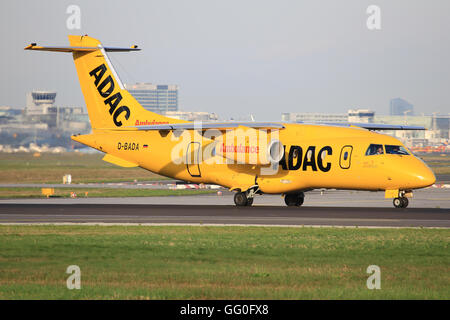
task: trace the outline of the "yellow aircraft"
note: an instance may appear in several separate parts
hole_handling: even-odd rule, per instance
[[[435,182],[435,176],[426,164],[412,154],[398,139],[371,130],[425,130],[421,127],[363,124],[345,126],[271,122],[267,123],[256,122],[242,123],[225,122],[203,123],[184,121],[167,117],[145,110],[124,87],[108,57],[107,52],[138,51],[137,45],[130,48],[104,47],[98,40],[87,36],[69,36],[70,47],[43,47],[32,43],[24,49],[31,50],[66,52],[72,53],[80,84],[85,100],[93,132],[86,135],[74,135],[71,139],[105,153],[104,160],[122,167],[140,167],[155,173],[176,179],[198,183],[222,185],[235,192],[234,202],[238,206],[251,206],[256,194],[282,194],[287,206],[301,206],[304,200],[304,192],[320,188],[377,191],[385,191],[386,198],[394,198],[393,203],[396,208],[406,208],[413,190],[430,186]]]

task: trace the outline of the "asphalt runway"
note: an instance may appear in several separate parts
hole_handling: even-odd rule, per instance
[[[415,191],[407,209],[397,209],[392,206],[392,199],[384,199],[384,192],[343,191],[335,190],[313,191],[305,193],[305,203],[300,207],[286,207],[281,195],[256,195],[253,207],[234,207],[233,193],[224,191],[219,195],[215,193],[205,195],[183,196],[111,198],[88,198],[10,199],[0,200],[0,223],[95,223],[140,224],[248,225],[309,226],[351,226],[384,227],[450,227],[450,188],[429,188]]]
[[[155,205],[69,204],[2,204],[0,206],[0,223],[73,223],[158,224],[240,225],[312,226],[407,227],[450,227],[450,210],[433,208],[415,208],[407,209],[358,207],[349,208],[343,207],[303,207],[297,208],[289,207],[267,206],[241,207],[218,205]]]
[[[211,194],[184,196],[160,196],[152,197],[92,198],[81,195],[75,199],[67,198],[57,198],[5,199],[1,199],[0,203],[17,204],[114,204],[121,205],[126,204],[161,205],[221,205],[228,206],[234,204],[233,198],[234,193],[222,189],[218,190],[223,194],[219,196],[216,192]],[[384,192],[351,191],[339,190],[316,190],[305,193],[305,201],[302,207],[358,207],[393,208],[392,199],[384,199]],[[428,188],[414,191],[414,196],[410,200],[408,208],[443,208],[450,209],[450,188]],[[279,195],[265,195],[256,195],[253,206],[284,206],[284,199]]]

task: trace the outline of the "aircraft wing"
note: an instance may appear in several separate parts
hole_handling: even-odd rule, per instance
[[[148,125],[144,125],[122,128],[119,130],[125,130],[129,129],[142,131],[159,130],[198,130],[217,129],[219,130],[234,129],[241,126],[258,129],[285,129],[284,125],[280,123],[264,122],[222,122],[224,123],[216,122],[189,122],[187,123],[183,123]],[[350,127],[357,127],[372,130],[426,130],[426,128],[419,126],[396,125],[367,123],[317,123],[295,122],[299,124],[307,124]]]
[[[426,130],[426,128],[421,126],[396,125],[385,124],[365,123],[319,123],[323,125],[335,126],[354,127],[358,127],[370,130]],[[314,123],[298,122],[296,123],[311,124],[320,124],[318,123]]]
[[[258,129],[284,129],[284,125],[278,123],[260,122],[227,122],[223,123],[211,122],[190,122],[188,123],[151,125],[142,125],[140,126],[126,127],[145,131],[152,130],[196,130],[217,129],[221,130],[228,129],[233,129],[241,126]]]

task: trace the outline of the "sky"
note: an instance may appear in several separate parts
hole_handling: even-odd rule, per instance
[[[33,41],[41,45],[68,45],[67,34],[86,34],[100,40],[106,46],[130,46],[136,43],[143,51],[130,53],[111,53],[110,58],[124,83],[142,82],[179,85],[179,106],[181,110],[214,112],[224,119],[240,119],[252,114],[257,121],[281,120],[281,112],[306,112],[345,113],[350,108],[369,108],[380,114],[389,114],[389,100],[400,96],[413,104],[416,114],[438,112],[442,114],[450,114],[450,1],[446,0],[328,0],[226,1],[204,0],[174,1],[166,0],[136,1],[98,0],[94,1],[58,0],[2,0],[0,6],[0,25],[2,32],[0,68],[0,105],[24,107],[27,92],[37,89],[57,91],[57,104],[61,106],[85,106],[71,54],[23,51],[24,47]],[[66,23],[69,16],[66,12],[68,5],[78,5],[81,11],[81,25],[79,30],[69,30]],[[370,15],[366,11],[371,4],[380,7],[381,30],[368,30],[366,23]]]

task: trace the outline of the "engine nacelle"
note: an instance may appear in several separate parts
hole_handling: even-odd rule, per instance
[[[278,131],[274,132],[263,130],[259,130],[251,128],[243,128],[239,127],[238,129],[228,132],[216,140],[215,153],[216,154],[228,159],[228,163],[265,165],[277,163],[283,158],[284,150],[283,144],[281,142],[278,138]]]

